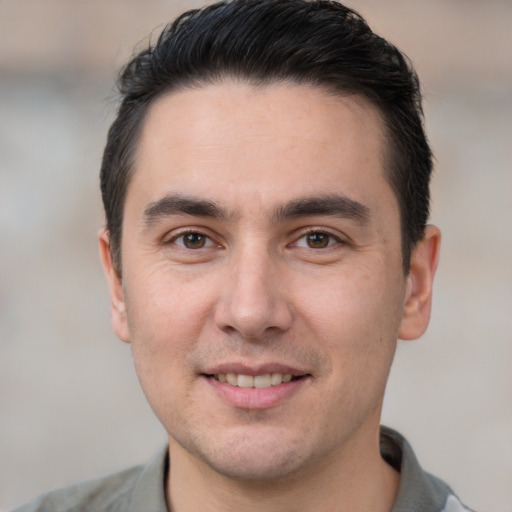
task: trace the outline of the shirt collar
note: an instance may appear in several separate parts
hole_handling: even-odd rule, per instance
[[[443,509],[449,495],[453,494],[448,485],[435,477],[423,471],[409,443],[398,432],[386,427],[381,427],[380,434],[380,447],[382,457],[391,465],[400,472],[400,482],[397,497],[391,512],[437,512]],[[142,471],[136,481],[131,498],[131,510],[136,511],[144,510],[146,512],[167,512],[165,493],[165,485],[169,464],[168,447],[162,449]]]

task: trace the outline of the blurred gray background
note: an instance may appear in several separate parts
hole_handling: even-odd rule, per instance
[[[97,255],[96,234],[102,222],[97,176],[105,134],[115,110],[114,75],[140,41],[183,9],[203,4],[197,1],[73,0],[4,0],[0,2],[0,185],[1,343],[0,508],[1,512],[46,490],[147,460],[165,441],[164,433],[146,404],[134,375],[129,347],[116,339],[110,328],[107,291]],[[428,132],[437,157],[432,220],[442,228],[444,237],[430,330],[419,342],[401,342],[388,389],[383,422],[400,430],[410,439],[424,467],[446,479],[469,505],[479,511],[512,512],[512,29],[512,3],[508,0],[351,0],[347,3],[366,16],[372,27],[403,49],[414,62],[424,83]]]

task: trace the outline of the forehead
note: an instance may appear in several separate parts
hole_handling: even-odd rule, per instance
[[[128,189],[127,200],[135,196],[147,204],[166,194],[177,193],[206,197],[238,206],[244,206],[240,199],[244,198],[248,204],[257,199],[259,205],[270,207],[299,196],[339,192],[361,201],[366,196],[392,193],[384,177],[385,138],[380,113],[370,102],[358,95],[336,96],[314,86],[279,84],[260,86],[227,81],[221,83],[168,94],[157,100],[148,111],[137,147],[133,179]]]

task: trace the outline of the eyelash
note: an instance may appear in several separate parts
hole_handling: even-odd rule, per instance
[[[322,249],[326,249],[334,246],[338,244],[343,244],[343,240],[339,237],[328,231],[324,229],[317,228],[315,229],[310,229],[302,233],[291,245],[308,249],[313,249],[317,250]],[[313,247],[309,246],[307,240],[304,246],[298,245],[298,242],[303,239],[308,239],[306,238],[315,235],[322,235],[328,238],[327,245],[319,247]]]
[[[322,249],[326,249],[338,244],[344,243],[341,238],[326,230],[317,228],[318,229],[310,229],[307,231],[301,233],[290,246],[300,247],[300,248],[317,250]],[[178,233],[169,240],[165,242],[165,245],[175,245],[186,250],[197,250],[212,247],[216,244],[211,237],[207,234],[198,230],[190,230],[192,229]],[[307,237],[313,236],[314,235],[321,235],[327,237],[327,242],[325,246],[312,247],[308,245]],[[194,248],[187,246],[184,238],[191,235],[196,235],[204,240],[204,244]],[[307,239],[304,245],[299,245],[299,241],[303,239]],[[182,238],[183,243],[178,243],[176,242]],[[321,239],[319,243],[323,243]]]
[[[175,245],[185,250],[195,250],[213,247],[215,243],[212,238],[208,235],[204,233],[199,230],[187,230],[174,235],[169,240],[165,242],[165,245]],[[184,238],[191,235],[196,235],[204,240],[207,245],[205,245],[195,248],[187,247],[185,244]],[[182,238],[183,242],[180,244],[176,242]]]

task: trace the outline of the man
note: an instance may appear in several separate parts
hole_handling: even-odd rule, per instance
[[[101,186],[107,222],[99,236],[100,252],[110,289],[113,326],[120,339],[131,344],[138,377],[151,406],[168,434],[169,446],[146,468],[137,468],[45,495],[19,510],[176,511],[210,510],[431,512],[467,510],[446,484],[422,471],[409,445],[398,433],[379,426],[384,390],[398,339],[416,339],[425,331],[429,320],[433,279],[439,254],[440,230],[427,224],[432,157],[422,126],[421,100],[417,78],[407,61],[394,47],[373,33],[359,15],[340,4],[294,0],[240,0],[186,13],[164,30],[155,45],[135,56],[120,76],[121,105],[108,136],[101,171]]]

